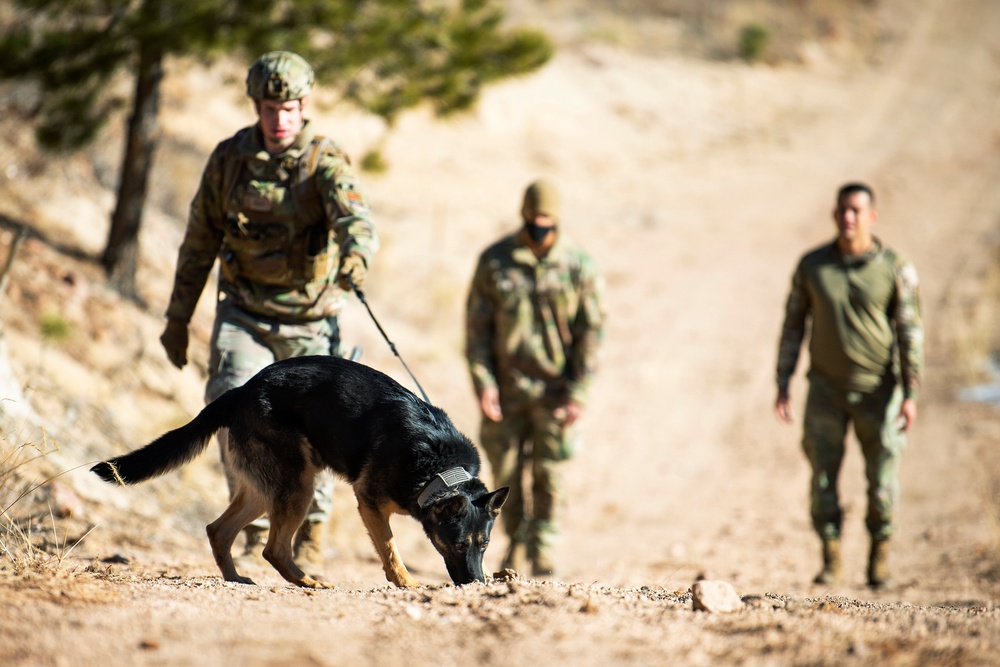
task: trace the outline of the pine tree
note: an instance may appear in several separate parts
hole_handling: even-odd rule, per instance
[[[89,144],[122,105],[131,107],[117,199],[101,261],[113,285],[125,295],[138,299],[136,283],[139,232],[158,135],[159,101],[165,61],[172,57],[194,57],[206,62],[230,55],[250,60],[267,50],[294,50],[311,62],[324,86],[339,89],[345,98],[391,124],[400,112],[428,100],[442,116],[471,107],[484,85],[505,77],[528,72],[542,66],[552,55],[552,46],[544,35],[534,30],[505,28],[500,0],[12,0],[14,18],[4,21],[0,38],[0,79],[36,80],[43,92],[36,131],[40,144],[49,150],[70,151]],[[124,74],[134,81],[131,101],[120,99],[113,84]]]

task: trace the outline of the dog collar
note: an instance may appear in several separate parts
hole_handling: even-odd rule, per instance
[[[451,488],[461,483],[472,479],[472,477],[463,467],[455,467],[436,474],[434,477],[423,490],[417,498],[418,507],[424,508],[430,497],[442,490]]]

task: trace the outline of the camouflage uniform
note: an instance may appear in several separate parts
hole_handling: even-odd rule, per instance
[[[370,213],[370,206],[343,151],[332,141],[316,136],[307,120],[294,143],[281,154],[271,156],[265,149],[259,126],[247,127],[219,144],[210,157],[198,191],[192,203],[186,233],[180,249],[174,287],[167,312],[168,319],[189,322],[216,258],[220,259],[219,298],[211,346],[206,402],[243,383],[270,362],[296,356],[339,352],[338,315],[345,295],[335,281],[341,257],[352,252],[369,264],[379,244]],[[310,513],[310,521],[325,520],[330,508],[332,478],[328,475],[317,483],[317,501]]]
[[[834,242],[811,251],[802,258],[793,276],[779,347],[777,370],[778,391],[785,391],[796,366],[807,323],[811,319],[809,388],[804,417],[803,448],[812,466],[811,513],[814,528],[824,541],[839,539],[842,517],[837,488],[848,424],[852,422],[865,459],[868,484],[867,528],[874,541],[889,539],[894,530],[894,511],[899,495],[899,464],[906,437],[897,420],[903,399],[917,399],[923,362],[923,336],[916,269],[874,238],[874,249],[861,255],[845,256]]]
[[[539,258],[513,234],[499,241],[481,254],[468,297],[466,354],[476,394],[481,395],[486,387],[498,387],[503,418],[499,423],[483,418],[481,440],[491,465],[495,484],[512,487],[500,517],[513,546],[526,543],[528,556],[534,560],[547,557],[556,535],[555,514],[561,488],[558,463],[571,457],[576,447],[575,427],[567,427],[555,410],[570,400],[582,405],[596,366],[597,349],[603,332],[603,282],[591,258],[561,233],[546,256]],[[524,470],[529,468],[532,481],[529,511],[522,482]]]

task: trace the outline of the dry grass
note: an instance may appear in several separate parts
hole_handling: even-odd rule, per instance
[[[25,443],[14,446],[6,435],[0,432],[0,523],[0,555],[4,562],[3,570],[9,564],[15,573],[31,568],[48,559],[48,555],[34,545],[33,539],[35,521],[18,511],[30,502],[30,496],[39,486],[27,480],[26,472],[33,462],[47,455],[47,444]],[[54,519],[51,514],[53,535],[56,529]]]
[[[63,522],[71,513],[52,498],[51,484],[68,471],[55,471],[47,459],[59,450],[58,443],[49,438],[45,430],[41,429],[41,442],[28,441],[19,443],[6,433],[0,433],[0,572],[8,569],[15,574],[31,571],[59,570],[66,559],[94,528],[88,526],[78,537],[69,538],[71,527]]]

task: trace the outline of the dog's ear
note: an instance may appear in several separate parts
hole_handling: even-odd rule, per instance
[[[468,500],[466,496],[458,494],[442,500],[434,504],[431,508],[431,514],[435,520],[439,522],[445,520],[451,519],[457,516],[465,510]]]
[[[509,485],[498,489],[487,496],[485,504],[485,509],[495,517],[499,515],[501,507],[507,499],[510,491]]]

